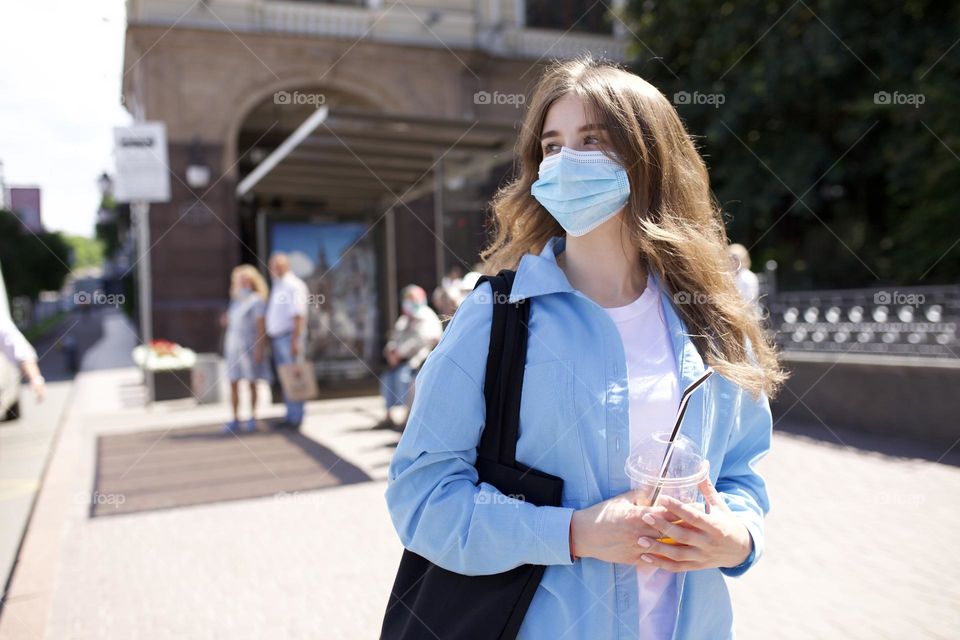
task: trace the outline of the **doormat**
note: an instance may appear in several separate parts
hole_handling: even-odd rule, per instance
[[[197,427],[100,436],[98,440],[95,490],[90,502],[91,517],[165,509],[268,496],[288,496],[293,493],[367,481],[371,479],[364,471],[336,455],[333,451],[294,430],[259,431],[251,433],[222,434],[222,424],[210,424]]]

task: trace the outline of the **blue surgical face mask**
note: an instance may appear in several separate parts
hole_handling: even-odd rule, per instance
[[[578,151],[562,146],[560,152],[547,157],[540,163],[539,178],[531,187],[531,194],[560,224],[570,236],[584,235],[615,215],[628,201],[630,190],[628,176],[622,164],[600,151]]]

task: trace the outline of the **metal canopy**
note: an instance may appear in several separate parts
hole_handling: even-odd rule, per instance
[[[312,107],[299,108],[289,105],[264,104],[253,112],[244,124],[239,140],[242,157],[239,168],[242,179],[257,171],[257,166],[278,156],[270,157],[279,147],[289,151],[279,161],[260,168],[261,178],[249,188],[249,193],[268,200],[275,197],[317,202],[322,209],[337,213],[377,213],[408,192],[403,201],[408,202],[435,189],[437,166],[442,161],[442,174],[447,183],[472,176],[484,176],[489,169],[510,159],[516,133],[513,124],[399,114],[389,114],[355,106],[330,106],[325,119]],[[294,137],[295,133],[312,118],[312,133]]]

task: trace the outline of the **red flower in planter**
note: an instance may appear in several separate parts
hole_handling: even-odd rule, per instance
[[[175,355],[176,351],[181,347],[178,344],[167,340],[157,339],[159,340],[150,340],[150,349],[158,356]]]

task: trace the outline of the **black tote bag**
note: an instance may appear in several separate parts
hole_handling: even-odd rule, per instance
[[[404,550],[381,629],[381,640],[505,640],[515,638],[545,570],[544,565],[523,565],[503,573],[479,576],[466,576],[446,570],[408,550]],[[486,408],[486,420],[479,445],[476,466],[480,481],[489,483],[503,493],[539,506],[560,506],[563,479],[521,465],[515,458],[519,424],[520,402],[526,352],[530,300],[507,303],[515,273],[504,268],[497,276],[482,276],[476,286],[489,280],[493,293],[493,315],[484,389]]]

